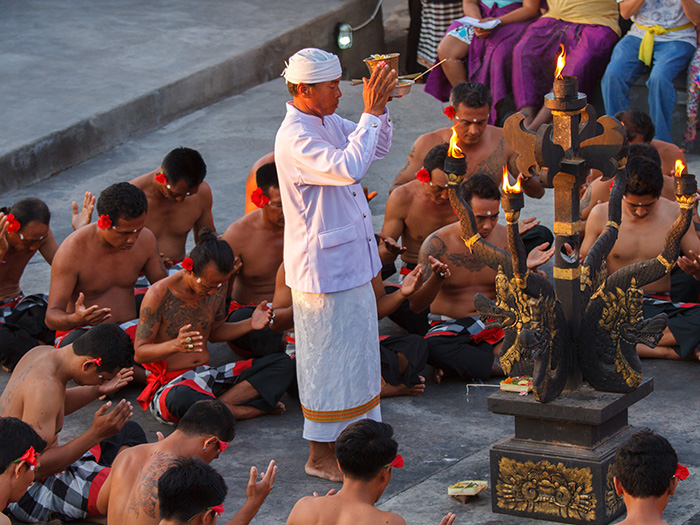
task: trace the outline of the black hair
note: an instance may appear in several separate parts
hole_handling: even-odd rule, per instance
[[[78,338],[72,344],[72,348],[75,355],[84,356],[91,358],[100,358],[102,363],[98,370],[112,373],[116,369],[126,368],[133,365],[134,351],[133,342],[127,333],[116,324],[112,323],[103,323],[95,326]]]
[[[450,102],[455,110],[458,108],[459,104],[464,104],[467,108],[477,109],[485,106],[492,107],[493,101],[492,96],[488,88],[483,84],[476,82],[463,82],[453,87],[450,96]]]
[[[47,444],[31,426],[17,418],[13,417],[0,417],[0,445],[0,474],[4,473],[13,462],[18,459],[32,446],[36,453],[41,453],[46,448]]]
[[[195,247],[191,251],[189,255],[193,262],[193,268],[192,270],[195,275],[201,275],[205,268],[210,263],[214,263],[219,273],[223,274],[227,274],[233,270],[235,257],[232,249],[228,243],[218,238],[210,228],[202,228],[198,234],[198,241]]]
[[[627,154],[628,158],[633,157],[643,157],[653,161],[660,166],[662,165],[662,161],[659,153],[657,149],[653,146],[649,144],[645,143],[633,143],[629,145]]]
[[[376,475],[396,457],[398,446],[397,442],[393,439],[393,428],[387,423],[377,422],[370,419],[364,419],[351,424],[342,431],[336,442],[336,456],[341,469],[345,475],[351,478],[366,481],[373,479]]]
[[[663,175],[659,164],[645,157],[639,156],[628,157],[626,168],[628,176],[625,193],[638,196],[649,195],[656,197],[660,197],[663,187]]]
[[[34,197],[27,197],[16,202],[10,207],[4,207],[0,209],[5,215],[12,214],[19,223],[22,229],[31,222],[35,221],[49,226],[51,216],[50,211],[46,203],[39,199]]]
[[[161,519],[173,520],[187,522],[205,510],[223,503],[227,493],[227,486],[221,475],[211,466],[198,458],[192,457],[183,457],[176,460],[174,464],[165,471],[158,480],[158,498],[160,515]]]
[[[278,173],[277,175],[276,164],[273,162],[272,162],[261,165],[256,172],[256,181],[257,187],[262,189],[264,194],[269,196],[269,188],[279,188]]]
[[[648,143],[654,138],[655,132],[655,126],[650,116],[646,113],[640,110],[630,110],[619,111],[615,116],[624,126],[628,141],[633,141],[638,135],[642,137],[643,142]]]
[[[426,155],[423,162],[424,168],[432,175],[432,171],[437,168],[444,170],[444,163],[447,156],[449,147],[448,143],[442,143],[432,148]]]
[[[178,430],[191,437],[204,436],[214,436],[221,441],[228,442],[232,441],[235,435],[235,418],[227,406],[222,402],[215,399],[198,401],[190,407],[181,419],[177,427]]]
[[[171,151],[166,155],[161,164],[161,168],[168,181],[174,184],[184,179],[189,189],[202,183],[206,175],[206,165],[200,153],[194,149],[183,147],[179,147]]]
[[[104,189],[97,200],[96,206],[98,215],[108,215],[115,226],[120,219],[130,220],[140,217],[147,212],[148,206],[148,202],[144,193],[141,189],[130,183],[126,182],[121,182],[112,185]]]
[[[636,498],[659,497],[663,495],[669,487],[677,467],[678,459],[674,449],[667,439],[645,428],[633,434],[628,440],[618,447],[613,464],[613,473],[618,479],[628,494]]]
[[[459,186],[458,190],[465,201],[469,204],[474,196],[487,200],[500,200],[501,194],[497,184],[488,175],[480,173],[472,175],[468,178]]]

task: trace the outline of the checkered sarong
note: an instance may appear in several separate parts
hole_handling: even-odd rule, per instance
[[[241,373],[252,366],[253,359],[226,364],[218,367],[212,367],[208,365],[201,365],[184,373],[167,383],[157,390],[152,399],[149,406],[150,411],[157,420],[163,423],[172,425],[176,421],[167,409],[165,402],[166,397],[171,388],[178,385],[183,385],[215,398],[218,393],[229,389],[239,382]]]
[[[55,519],[63,521],[72,521],[98,514],[95,505],[97,496],[111,468],[97,464],[97,459],[92,451],[88,451],[79,459],[62,472],[33,483],[29,488],[27,492],[19,501],[8,506],[7,511],[13,518],[26,522],[33,523]]]
[[[464,15],[461,1],[443,0],[444,1],[428,0],[421,0],[422,8],[420,33],[417,52],[418,58],[418,62],[425,67],[430,67],[436,62],[437,56],[437,46],[443,38],[448,28],[453,21]]]

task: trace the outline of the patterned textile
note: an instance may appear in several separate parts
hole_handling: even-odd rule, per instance
[[[435,63],[437,56],[437,47],[450,24],[456,19],[463,16],[462,2],[458,0],[454,1],[446,0],[442,1],[430,0],[421,0],[422,6],[420,35],[418,45],[418,62],[427,68],[431,66]]]
[[[80,326],[82,327],[77,327],[71,330],[66,331],[56,330],[55,348],[59,348],[66,345],[62,345],[63,340],[75,331],[86,331],[92,328],[92,326]],[[133,342],[135,339],[135,335],[138,324],[138,319],[133,319],[120,324],[119,326],[129,335]],[[76,338],[72,339],[73,340],[78,339]]]
[[[322,294],[305,293],[292,290],[296,347],[296,360],[300,399],[305,419],[304,426],[304,439],[321,442],[333,442],[341,431],[353,420],[366,417],[375,409],[372,418],[379,417],[379,397],[381,380],[376,301],[371,284],[367,283],[361,286],[341,292]]]
[[[698,111],[698,102],[700,98],[700,48],[698,48],[688,68],[687,77],[687,120],[686,129],[684,137],[685,141],[691,142],[695,140],[697,133]]]

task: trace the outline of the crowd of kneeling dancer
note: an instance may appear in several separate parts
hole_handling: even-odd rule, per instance
[[[250,171],[247,200],[253,209],[218,235],[212,215],[212,190],[204,180],[207,168],[199,152],[186,147],[170,151],[158,168],[129,182],[114,183],[95,197],[86,192],[82,207],[73,202],[73,231],[60,245],[51,232],[49,208],[39,198],[24,198],[0,213],[0,360],[12,375],[0,399],[0,495],[6,513],[21,521],[73,520],[106,514],[108,523],[215,523],[226,494],[226,485],[208,464],[226,450],[234,435],[234,420],[285,412],[281,398],[295,382],[292,298],[283,269],[284,218],[273,154],[265,155]],[[471,254],[461,238],[460,226],[449,202],[444,164],[449,136],[455,130],[469,170],[459,190],[473,210],[482,239],[507,250],[506,228],[498,222],[503,165],[513,165],[515,154],[504,141],[502,129],[488,124],[493,99],[485,86],[467,81],[454,87],[446,115],[451,125],[418,137],[391,188],[377,245],[384,268],[373,280],[378,316],[390,318],[408,333],[380,338],[382,397],[421,394],[427,386],[422,371],[431,364],[435,384],[454,376],[468,381],[503,375],[498,359],[503,331],[485,328],[474,307],[475,293],[495,297],[495,272]],[[627,163],[628,179],[618,240],[607,261],[608,272],[657,256],[663,248],[666,234],[680,211],[673,197],[670,166],[684,155],[674,145],[653,139],[653,124],[643,112],[626,111],[619,114],[631,144]],[[300,499],[287,523],[327,523],[328,512],[338,516],[336,522],[403,523],[402,517],[373,508],[400,462],[390,425],[366,420],[349,425],[335,445],[344,485],[331,502],[325,497]],[[693,226],[683,238],[676,271],[645,288],[644,317],[666,312],[670,323],[656,349],[638,344],[639,356],[698,360],[700,340],[700,222],[695,211]],[[616,488],[628,504],[628,520],[634,524],[633,507],[653,503],[659,517],[675,487],[675,453],[666,440],[647,432],[636,436],[618,452],[621,458],[636,446],[660,459],[651,466],[622,459],[616,466]],[[126,401],[104,403],[86,433],[59,447],[58,438],[65,416],[104,396],[111,396],[132,381],[145,384],[137,403],[160,422],[177,426],[172,435],[150,444],[141,428],[130,420],[134,408]],[[581,253],[584,257],[606,224],[609,184],[591,176],[580,198],[585,227]],[[533,217],[521,221],[520,230],[528,252],[528,267],[535,272],[553,256],[553,234]],[[250,523],[272,487],[277,470],[273,460],[262,474],[251,468],[246,502],[230,523]],[[52,266],[49,294],[24,296],[18,283],[36,250]],[[226,342],[236,356],[217,366],[210,364],[209,343]],[[524,182],[525,194],[538,199],[545,193],[536,176]],[[189,231],[194,232],[195,246],[188,254],[186,246]],[[339,481],[325,473],[306,470],[309,474]],[[453,523],[455,516],[448,514],[441,523]]]

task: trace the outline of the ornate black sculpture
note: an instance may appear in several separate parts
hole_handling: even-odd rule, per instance
[[[586,96],[578,92],[574,76],[555,79],[554,92],[546,96],[545,105],[553,111],[553,123],[542,127],[536,134],[523,128],[524,115],[516,114],[509,118],[504,127],[506,140],[519,155],[516,166],[527,177],[539,171],[544,186],[555,189],[555,287],[546,278],[527,270],[525,249],[518,232],[518,220],[523,204],[522,194],[512,192],[504,182],[503,207],[506,214],[510,253],[491,245],[479,236],[472,211],[456,190],[467,168],[452,147],[445,167],[450,183],[450,202],[458,214],[466,247],[496,272],[496,302],[477,294],[474,304],[488,327],[502,327],[505,332],[500,358],[503,369],[508,375],[520,375],[532,371],[534,393],[538,401],[548,402],[558,397],[567,383],[574,389],[581,375],[594,389],[611,392],[631,392],[640,385],[642,377],[641,363],[636,352],[636,343],[656,346],[668,321],[664,313],[646,321],[642,316],[642,287],[670,272],[679,254],[680,241],[690,224],[696,186],[694,175],[676,176],[676,195],[682,211],[668,234],[663,252],[656,258],[629,266],[607,276],[604,262],[616,242],[621,218],[621,202],[626,183],[626,138],[620,122],[606,115],[597,119],[592,107],[586,105]],[[610,197],[608,223],[583,262],[579,265],[579,188],[590,168],[600,169],[604,179],[615,178]]]

